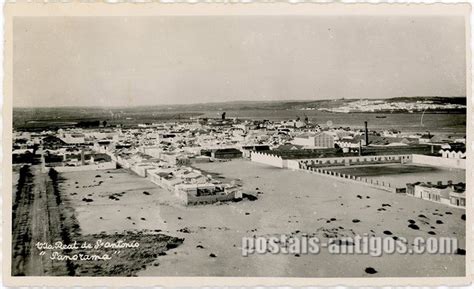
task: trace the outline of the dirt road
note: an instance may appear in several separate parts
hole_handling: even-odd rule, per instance
[[[17,190],[12,210],[12,275],[20,276],[25,274],[28,261],[27,256],[30,256],[31,238],[31,220],[29,211],[34,199],[33,194],[33,176],[31,173],[29,166],[25,166],[20,169],[20,176],[18,181]]]
[[[34,246],[38,242],[46,242],[51,243],[62,240],[60,233],[60,213],[54,195],[54,190],[52,182],[48,174],[42,172],[40,166],[32,166],[22,167],[13,208],[12,249],[13,256],[12,263],[12,275],[18,275],[39,276],[44,275],[59,274],[64,275],[65,266],[64,262],[54,263],[45,255],[39,255],[40,251]]]

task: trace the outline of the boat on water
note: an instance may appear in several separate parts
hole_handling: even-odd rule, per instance
[[[376,118],[385,118],[388,116],[382,115],[377,115]]]

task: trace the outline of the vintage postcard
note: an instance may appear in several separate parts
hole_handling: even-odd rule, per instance
[[[168,4],[46,3],[19,1],[5,5],[5,72],[3,158],[4,283],[11,286],[32,285],[166,285],[377,285],[457,285],[470,283],[472,198],[471,167],[466,163],[471,155],[470,5],[328,4]]]

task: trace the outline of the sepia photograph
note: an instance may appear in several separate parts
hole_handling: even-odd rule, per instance
[[[63,12],[7,13],[5,112],[8,117],[4,122],[4,211],[7,227],[7,275],[19,281],[27,277],[99,277],[125,277],[136,281],[144,277],[247,277],[315,280],[327,278],[424,278],[467,277],[470,261],[467,207],[472,206],[467,195],[468,118],[470,90],[470,6],[341,5],[316,11],[314,6],[290,6],[280,14],[269,8],[221,6],[210,12],[196,7],[185,13],[174,7],[171,13],[134,13],[153,9],[146,5],[109,14]]]

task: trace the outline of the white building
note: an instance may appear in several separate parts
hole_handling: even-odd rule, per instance
[[[334,148],[334,143],[335,138],[334,135],[328,132],[320,132],[315,134],[311,133],[306,133],[295,137],[291,142],[292,144],[296,145],[300,145],[305,147],[318,148]]]

